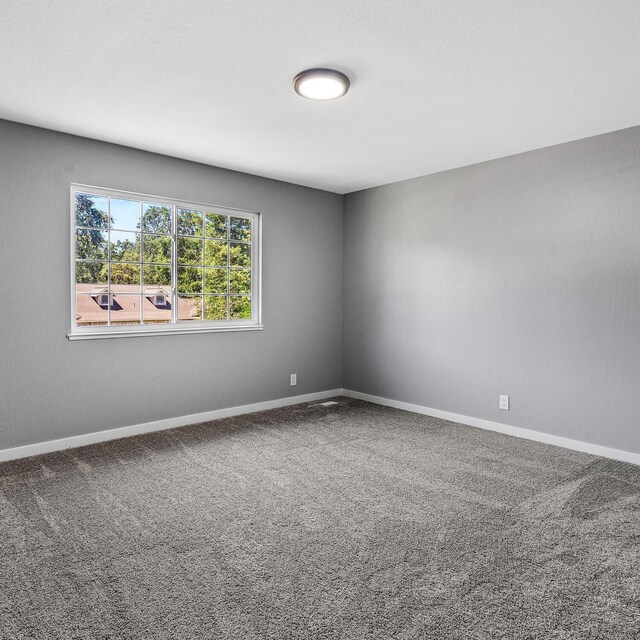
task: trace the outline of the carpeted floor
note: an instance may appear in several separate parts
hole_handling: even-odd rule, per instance
[[[147,435],[0,465],[0,637],[4,639],[316,639],[454,640],[509,639],[640,639],[640,468],[340,397],[332,409],[302,405]]]

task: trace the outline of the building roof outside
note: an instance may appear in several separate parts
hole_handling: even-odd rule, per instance
[[[172,309],[171,300],[171,287],[145,287],[142,297],[140,285],[112,285],[111,322],[135,323],[140,322],[142,309],[145,322],[167,322],[171,320]],[[107,322],[108,313],[106,305],[102,306],[98,304],[97,296],[107,292],[107,287],[92,283],[76,285],[76,307],[76,321],[78,325],[99,323],[103,324]],[[178,307],[178,320],[200,320],[199,309],[197,303],[198,298],[181,297]],[[167,295],[165,305],[154,305],[153,298],[157,295]]]

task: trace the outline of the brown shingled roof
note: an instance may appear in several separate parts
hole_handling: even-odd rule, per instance
[[[170,287],[160,287],[156,285],[145,288],[143,297],[135,294],[141,294],[140,285],[112,285],[112,292],[111,315],[112,322],[123,323],[139,323],[141,303],[145,323],[167,322],[171,320],[171,294]],[[99,306],[96,294],[102,287],[95,284],[76,284],[76,316],[77,325],[105,324],[107,320],[107,306]],[[195,300],[190,298],[182,298],[178,307],[178,320],[187,320],[200,319]],[[158,294],[160,289],[167,295],[166,305],[155,305],[152,298]]]

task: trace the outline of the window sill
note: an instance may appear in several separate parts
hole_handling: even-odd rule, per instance
[[[127,329],[107,331],[78,331],[69,333],[67,337],[69,341],[122,338],[170,335],[201,334],[206,333],[250,331],[263,331],[264,325],[243,325],[241,326],[208,326],[181,328],[174,327],[159,329],[147,329],[135,330]]]

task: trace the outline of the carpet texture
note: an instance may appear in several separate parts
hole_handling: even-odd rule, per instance
[[[370,640],[449,639],[640,639],[640,468],[350,399],[338,398],[338,405],[329,408],[301,405],[116,441],[0,465],[0,637],[6,639],[313,639]]]

